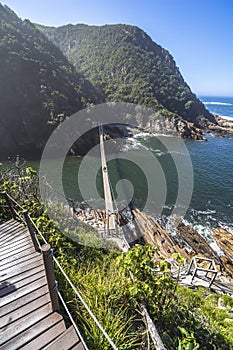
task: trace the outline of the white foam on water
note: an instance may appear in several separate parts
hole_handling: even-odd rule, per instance
[[[134,137],[135,138],[144,137],[153,136],[153,134],[146,132],[139,132],[135,134]]]
[[[167,137],[169,138],[174,137],[174,135],[171,134],[156,133],[140,132],[142,133],[137,133],[133,136],[136,138],[147,137]],[[175,137],[176,136],[177,136],[176,134]]]
[[[221,102],[211,102],[213,101],[209,102],[205,101],[207,102],[202,102],[203,104],[208,105],[219,105],[232,106],[233,104],[229,103]]]
[[[223,115],[219,116],[220,118],[228,120],[233,122],[233,117],[229,116],[221,116]]]
[[[233,223],[229,225],[221,222],[219,222],[219,227],[231,233],[232,235],[233,233]]]
[[[191,223],[187,220],[183,218],[182,220],[183,224],[190,227],[196,231],[197,231],[200,236],[204,238],[209,245],[218,256],[224,255],[224,253],[215,240],[214,241],[212,229],[209,225],[204,226],[200,224],[193,224]],[[171,236],[176,236],[175,229],[174,231],[175,225],[175,220],[174,220],[170,218],[166,224],[165,228],[170,235],[171,233]]]
[[[175,151],[165,152],[161,151],[161,149],[156,149],[152,147],[148,147],[144,145],[140,142],[140,139],[154,137],[166,137],[170,138],[175,136],[171,135],[161,134],[150,133],[142,132],[136,134],[132,137],[127,138],[128,142],[127,143],[124,147],[124,150],[128,151],[137,149],[142,148],[152,152],[156,154],[155,155],[159,157],[168,154],[179,154],[183,155],[184,153]]]
[[[149,150],[150,149],[140,143],[141,142],[136,139],[138,138],[132,137],[128,138],[127,137],[127,141],[123,148],[123,150],[127,151],[141,149],[139,148],[143,149],[142,148]]]
[[[224,253],[217,243],[213,237],[213,232],[211,227],[209,226],[204,226],[200,224],[198,224],[190,225],[190,222],[189,225],[190,226],[195,230],[197,231],[199,235],[203,237],[207,242],[209,245],[218,256],[224,255]]]
[[[152,147],[148,147],[142,144],[138,138],[149,137],[154,136],[156,136],[151,134],[145,133],[139,133],[141,134],[137,134],[133,137],[131,137],[127,138],[127,143],[123,146],[123,150],[126,151],[141,149],[144,149],[155,153],[157,157],[158,156],[161,156],[167,154],[167,152],[163,152],[159,149],[156,149]]]
[[[198,213],[201,214],[207,215],[214,214],[216,213],[216,210],[214,210],[208,209],[203,211],[199,210]]]

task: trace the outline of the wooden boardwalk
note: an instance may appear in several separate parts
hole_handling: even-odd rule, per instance
[[[22,224],[14,220],[10,220],[0,225],[0,350],[37,350],[41,349],[52,350],[84,350],[84,346],[79,339],[73,326],[66,328],[63,318],[59,312],[53,310],[45,269],[43,256],[41,252],[36,252],[28,229]]]

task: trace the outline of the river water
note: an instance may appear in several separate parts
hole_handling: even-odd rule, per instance
[[[233,138],[220,138],[207,134],[207,142],[188,140],[184,141],[192,161],[194,184],[191,201],[186,213],[183,217],[184,220],[198,230],[201,234],[207,238],[211,236],[211,228],[218,226],[226,228],[233,232]],[[166,178],[166,193],[163,206],[159,213],[159,217],[162,222],[166,223],[173,210],[177,198],[178,184],[177,172],[171,159],[171,155],[160,143],[155,135],[140,134],[130,140],[130,144],[123,153],[127,154],[128,159],[120,159],[119,155],[108,162],[109,172],[113,191],[117,197],[116,185],[119,180],[126,179],[131,183],[134,190],[133,203],[142,209],[146,206],[146,211],[158,216],[156,193],[161,189],[155,187],[155,194],[148,194],[148,176],[153,177],[153,168],[151,164],[151,159],[147,159],[144,154],[140,155],[140,150],[148,151],[154,155],[158,164],[162,167]],[[75,201],[87,200],[90,205],[98,202],[103,195],[101,169],[100,159],[96,156],[90,156],[85,169],[85,184],[88,188],[90,195],[81,196],[79,185],[79,168],[85,158],[77,157],[70,157],[66,159],[63,169],[63,187],[67,196]],[[202,99],[210,111],[233,118],[233,99],[222,100],[204,97]],[[144,158],[142,169],[133,163],[136,156]],[[27,163],[38,170],[39,161]],[[54,177],[56,177],[56,161],[53,161]],[[92,192],[92,187],[97,190]]]

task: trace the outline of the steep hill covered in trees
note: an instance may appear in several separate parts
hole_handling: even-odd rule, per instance
[[[1,158],[17,154],[28,156],[35,156],[40,153],[49,135],[57,123],[83,107],[89,102],[98,103],[99,99],[95,99],[96,94],[91,84],[82,75],[78,74],[59,49],[52,42],[48,40],[42,32],[36,29],[34,25],[27,20],[23,21],[18,18],[16,14],[7,7],[0,4],[0,98],[0,126]]]
[[[148,106],[161,113],[175,125],[182,136],[196,138],[200,136],[188,122],[192,122],[195,126],[200,127],[200,121],[205,124],[210,121],[215,122],[214,118],[192,92],[185,82],[169,52],[153,42],[149,36],[139,28],[128,25],[121,25],[89,26],[80,24],[76,25],[68,25],[58,28],[35,25],[28,20],[23,21],[9,8],[0,4],[0,121],[1,125],[0,132],[1,153],[0,158],[18,154],[27,157],[39,157],[48,138],[56,125],[67,117],[90,104],[96,104],[108,101],[124,101]],[[149,126],[153,130],[153,120],[144,120],[142,126]]]
[[[198,98],[194,95],[189,87],[185,82],[177,67],[173,58],[168,51],[158,45],[143,31],[137,27],[128,25],[118,25],[90,26],[82,24],[75,25],[66,25],[58,28],[50,27],[38,26],[47,36],[47,37],[57,45],[74,65],[78,71],[82,71],[85,75],[107,100],[114,101],[123,101],[141,104],[157,109],[169,111],[187,121],[199,126],[199,122],[206,119],[212,122],[215,122],[213,117],[205,108]]]

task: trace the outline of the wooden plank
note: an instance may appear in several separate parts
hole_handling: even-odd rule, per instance
[[[18,299],[25,295],[30,293],[36,289],[37,289],[47,284],[47,279],[46,277],[42,277],[42,278],[33,282],[28,285],[21,288],[19,290],[9,294],[5,296],[0,299],[0,307],[1,307]]]
[[[27,242],[29,243],[24,244],[21,246],[12,250],[4,252],[4,254],[1,254],[1,257],[4,258],[9,257],[13,255],[14,257],[14,255],[24,251],[25,250],[29,249],[33,247],[33,243],[31,242]]]
[[[4,239],[8,237],[14,237],[15,232],[22,230],[24,230],[27,228],[24,225],[20,224],[16,225],[9,226],[7,229],[3,230],[2,231],[0,227],[0,242],[3,238]]]
[[[1,225],[4,225],[9,223],[18,222],[12,218],[8,220],[3,222]]]
[[[79,343],[70,349],[71,350],[85,350],[84,346],[81,342]]]
[[[28,329],[40,321],[48,315],[52,313],[52,308],[51,303],[50,303],[46,305],[41,307],[41,308],[34,311],[22,319],[17,320],[19,321],[14,322],[5,329],[1,336],[0,341],[0,345],[1,345],[7,342],[13,338],[14,346],[13,348],[11,344],[11,347],[8,349],[17,349],[16,342],[17,339],[16,336],[19,335],[21,336],[19,338],[23,337],[21,333]],[[0,350],[4,350],[4,346],[1,346]]]
[[[0,261],[11,257],[16,255],[19,254],[24,251],[32,248],[33,246],[32,242],[29,243],[24,243],[26,244],[21,247],[17,248],[16,248],[13,250],[7,251],[0,255]]]
[[[2,233],[3,235],[6,231],[7,232],[13,228],[22,226],[22,224],[14,220],[12,221],[8,221],[5,223],[0,225],[0,238]]]
[[[12,236],[8,237],[4,239],[2,239],[0,240],[1,248],[1,252],[7,248],[5,247],[7,247],[14,243],[19,241],[20,239],[24,238],[24,236],[28,235],[28,232],[26,232],[18,231],[15,236],[16,237]]]
[[[13,219],[9,219],[9,220],[4,222],[0,224],[0,227],[2,227],[15,223],[17,223],[17,221]]]
[[[45,285],[39,288],[37,288],[34,290],[30,290],[29,294],[28,292],[27,294],[28,289],[26,289],[25,294],[21,293],[20,297],[13,300],[0,308],[0,317],[1,317],[19,309],[20,308],[39,298],[39,297],[49,293],[48,287],[46,283]]]
[[[28,303],[24,304],[16,310],[13,307],[13,310],[0,318],[0,328],[1,328],[5,327],[13,322],[14,322],[23,317],[42,306],[47,304],[51,301],[49,293],[47,293],[35,299]]]
[[[2,252],[15,243],[20,241],[22,239],[29,237],[29,233],[27,232],[25,233],[22,232],[18,233],[15,237],[11,237],[5,240],[0,242],[0,248],[1,246],[0,251]]]
[[[1,232],[5,233],[6,232],[12,228],[25,226],[20,222],[15,220],[11,221],[10,219],[10,221],[6,221],[6,222],[0,225],[0,235],[1,237]]]
[[[77,334],[73,326],[70,326],[67,330],[50,344],[47,346],[42,349],[44,350],[66,350],[77,344],[79,341]]]
[[[62,316],[56,313],[55,313],[48,315],[48,316],[26,330],[25,331],[9,341],[2,346],[1,345],[1,350],[23,349],[21,348],[25,349],[36,350],[41,349],[41,345],[37,342],[36,341],[39,336],[42,343],[48,344],[49,340],[48,336],[46,333],[46,329],[47,329],[54,326],[58,324],[64,324],[64,321],[62,321]],[[27,342],[34,343],[38,346],[29,348]],[[60,325],[59,328],[61,329],[65,328],[65,324],[64,326]],[[51,336],[54,337],[54,335]]]
[[[10,268],[0,274],[0,282],[6,281],[8,279],[16,275],[18,275],[37,266],[43,262],[42,259],[43,258],[39,255],[30,261],[30,263],[29,265],[27,261],[19,265],[20,266]]]
[[[10,240],[8,239],[13,239],[18,232],[24,230],[21,228],[15,228],[14,230],[10,231],[9,232],[4,234],[0,234],[0,244],[3,245],[5,241]]]
[[[66,330],[65,324],[63,320],[62,320],[56,324],[31,341],[26,345],[19,349],[22,350],[38,350],[45,346],[51,342],[55,339]]]
[[[32,253],[26,256],[24,256],[20,258],[16,261],[12,261],[8,263],[3,265],[2,263],[2,266],[0,268],[0,274],[3,270],[4,271],[10,268],[11,267],[15,266],[17,268],[20,264],[25,262],[26,261],[27,261],[29,265],[30,264],[30,260],[37,256],[38,256],[39,253],[35,252]]]
[[[25,229],[21,229],[16,231],[12,234],[8,236],[3,239],[0,240],[1,247],[5,247],[8,244],[14,241],[20,237],[24,237],[29,236],[29,232],[24,228]]]
[[[16,275],[7,279],[6,281],[0,282],[0,291],[2,287],[3,289],[4,287],[2,285],[4,282],[9,284],[13,284],[28,277],[37,273],[37,272],[44,271],[44,265],[39,263],[35,268],[32,268],[22,273]]]
[[[7,223],[3,225],[0,225],[0,238],[2,233],[3,234],[4,234],[11,230],[12,230],[18,227],[25,227],[22,223],[15,221],[14,221],[10,223],[9,222],[5,222]]]
[[[29,235],[26,237],[21,237],[9,244],[4,246],[1,250],[0,248],[0,254],[5,254],[8,250],[9,252],[11,251],[26,244],[26,243],[30,243],[31,241],[31,239]]]
[[[0,269],[0,273],[5,270],[14,266],[18,266],[22,263],[27,261],[28,263],[29,264],[30,264],[30,260],[34,258],[35,257],[37,257],[39,253],[34,251],[34,252],[26,256],[24,256],[14,261],[14,260],[8,263],[1,266]]]
[[[4,224],[0,225],[0,237],[2,232],[3,233],[7,232],[12,229],[15,229],[17,227],[24,227],[25,229],[26,225],[25,227],[24,223],[14,220],[15,221],[8,221]]]
[[[6,286],[0,290],[0,296],[1,298],[15,291],[17,291],[24,286],[25,286],[45,276],[45,271],[43,270],[35,274],[17,282],[14,284],[10,284]]]
[[[25,249],[22,251],[16,252],[15,254],[11,254],[10,256],[7,254],[3,256],[1,256],[0,261],[1,266],[5,266],[4,265],[13,261],[17,261],[19,259],[23,257],[28,256],[33,253],[35,253],[35,249],[33,247],[29,247],[31,248]]]

